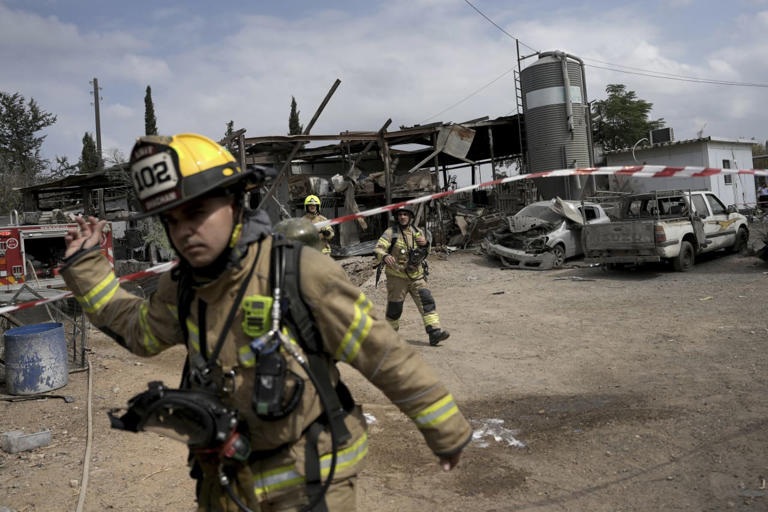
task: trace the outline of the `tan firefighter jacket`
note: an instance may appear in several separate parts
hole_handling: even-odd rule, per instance
[[[326,226],[319,229],[322,246],[322,253],[330,255],[331,251],[330,241],[334,238],[335,234],[334,230],[332,226]],[[318,213],[316,214],[306,213],[302,218],[306,219],[315,224],[328,220],[326,217]]]
[[[374,250],[377,259],[380,263],[387,254],[391,254],[396,259],[396,267],[391,267],[385,264],[385,275],[416,280],[424,277],[424,269],[421,263],[414,266],[408,264],[411,251],[416,248],[427,251],[429,246],[420,247],[416,244],[415,239],[421,236],[427,236],[421,231],[412,225],[410,225],[404,229],[397,226],[387,228],[378,240],[377,244]],[[392,245],[393,237],[395,239],[394,248]]]
[[[334,360],[348,363],[360,372],[417,425],[430,449],[438,456],[454,454],[462,449],[471,439],[471,427],[458,409],[453,397],[413,347],[403,342],[365,295],[351,283],[340,266],[316,250],[304,247],[300,263],[301,290],[323,339],[324,347]],[[151,356],[183,341],[177,310],[177,285],[170,272],[161,275],[157,290],[145,300],[121,288],[108,260],[97,249],[75,255],[62,270],[62,276],[93,324],[139,356]],[[304,484],[305,444],[301,434],[323,413],[317,392],[303,369],[288,355],[289,368],[305,380],[305,389],[296,410],[284,419],[268,422],[260,420],[251,409],[251,396],[254,382],[253,353],[241,326],[243,318],[241,309],[235,317],[219,356],[219,369],[234,374],[234,391],[222,397],[226,404],[237,409],[248,427],[252,449],[258,452],[285,447],[281,454],[251,463],[253,492],[260,499],[281,494]],[[240,268],[226,270],[217,280],[197,288],[187,321],[189,336],[188,353],[200,352],[202,335],[200,327],[204,325],[207,352],[212,351],[241,283],[255,261],[255,271],[248,285],[246,296],[273,294],[269,285],[271,236],[250,245]],[[343,478],[357,473],[368,448],[365,421],[359,409],[345,419],[353,438],[337,452],[336,477]],[[326,431],[319,438],[322,474],[326,477],[330,463],[331,439]],[[332,378],[338,380],[339,374],[334,362],[329,362]]]

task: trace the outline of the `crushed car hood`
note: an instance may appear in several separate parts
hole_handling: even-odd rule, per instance
[[[576,223],[582,225],[586,223],[577,205],[566,202],[558,197],[553,203],[552,207],[555,212],[566,217]]]
[[[543,227],[548,229],[547,230],[551,229],[552,224],[538,217],[526,216],[511,216],[506,218],[508,227],[510,233],[525,233],[535,228],[539,228]]]
[[[538,217],[521,215],[507,216],[507,227],[509,232],[518,234],[534,230],[539,233],[546,232],[555,228],[560,223],[553,223]],[[584,218],[578,208],[578,205],[567,202],[558,197],[551,202],[550,207],[553,211],[562,217],[581,225],[585,224]],[[536,233],[530,233],[531,236]]]

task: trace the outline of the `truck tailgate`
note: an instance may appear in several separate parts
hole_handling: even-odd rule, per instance
[[[607,261],[624,262],[658,261],[659,257],[656,252],[655,237],[655,220],[649,219],[646,220],[616,221],[604,224],[593,224],[585,226],[583,230],[583,244],[586,259]]]

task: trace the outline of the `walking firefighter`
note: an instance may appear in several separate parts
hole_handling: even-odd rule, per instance
[[[197,480],[196,493],[199,511],[354,511],[356,507],[356,478],[369,447],[364,413],[340,379],[339,362],[350,364],[378,388],[413,421],[445,471],[455,467],[473,431],[452,396],[415,349],[402,341],[362,292],[349,281],[343,269],[320,252],[272,232],[267,212],[246,208],[246,192],[259,187],[270,170],[258,167],[241,168],[228,150],[204,136],[189,134],[139,137],[132,150],[129,170],[143,217],[154,215],[160,220],[180,260],[176,268],[160,276],[156,290],[144,299],[124,290],[98,244],[106,222],[93,217],[77,219],[78,228],[67,233],[66,261],[61,274],[93,324],[135,355],[152,356],[180,343],[186,345],[186,367],[178,389],[153,381],[124,408],[110,411],[112,427],[130,431],[154,430],[185,441],[190,449],[190,474]]]
[[[387,228],[378,240],[375,250],[376,257],[379,262],[377,278],[383,265],[385,270],[387,289],[386,319],[395,330],[399,330],[399,320],[402,315],[405,297],[410,294],[420,313],[424,326],[429,338],[429,344],[435,346],[449,337],[449,333],[440,327],[440,322],[434,298],[426,283],[428,269],[426,259],[430,250],[430,245],[426,235],[413,224],[415,214],[408,206],[402,206],[394,209],[395,225]]]

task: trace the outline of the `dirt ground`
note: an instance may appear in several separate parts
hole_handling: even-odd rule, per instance
[[[413,425],[378,391],[347,366],[342,371],[357,400],[363,404],[371,424],[369,461],[359,480],[359,511],[441,511],[768,511],[768,315],[765,304],[768,287],[768,264],[750,254],[703,257],[690,272],[677,273],[660,264],[633,270],[609,271],[572,262],[566,268],[550,271],[505,270],[473,249],[432,256],[430,282],[443,323],[452,336],[439,347],[429,347],[413,303],[406,303],[401,333],[442,376],[476,430],[457,470],[443,474]],[[0,431],[52,431],[51,445],[11,455],[0,451],[0,511],[192,511],[193,484],[185,470],[186,446],[151,433],[134,434],[110,430],[106,410],[123,405],[152,379],[177,384],[184,352],[174,350],[152,359],[138,359],[93,330],[89,338],[91,371],[71,372],[67,386],[52,393],[73,396],[71,404],[57,398],[18,402],[0,401]],[[384,285],[374,289],[372,276],[361,285],[380,309],[385,305]]]

